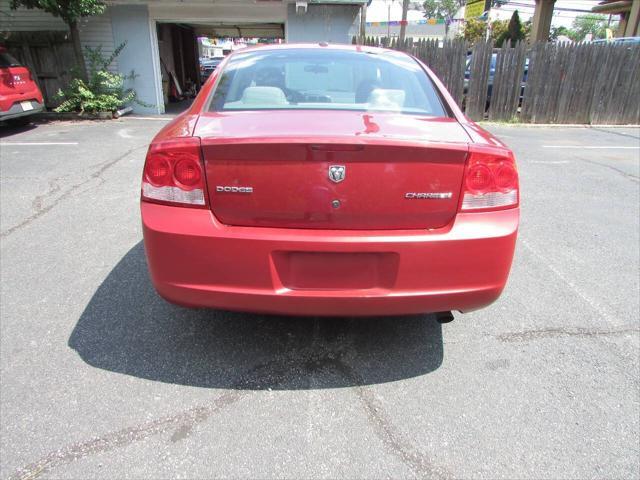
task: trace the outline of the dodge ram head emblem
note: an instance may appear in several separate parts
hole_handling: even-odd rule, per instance
[[[329,179],[335,183],[339,183],[345,179],[346,171],[346,167],[341,165],[333,165],[329,167]]]

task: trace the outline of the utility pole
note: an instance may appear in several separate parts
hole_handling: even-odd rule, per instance
[[[361,13],[360,32],[360,36],[359,34],[360,39],[358,43],[362,45],[365,44],[366,36],[366,17],[367,5],[368,4],[364,3],[361,8]]]
[[[387,25],[388,29],[387,34],[388,41],[390,42],[391,35],[390,32],[390,19],[391,5],[393,1],[394,0],[390,0],[388,4],[388,16]]]
[[[406,34],[407,16],[409,4],[409,0],[403,0],[402,11],[402,17],[400,29],[399,40],[400,45],[404,46],[405,38]]]
[[[530,43],[540,42],[538,41],[544,42],[548,41],[554,7],[556,0],[535,0],[535,7],[532,28],[530,36]]]

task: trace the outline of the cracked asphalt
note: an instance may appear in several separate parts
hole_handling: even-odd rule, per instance
[[[140,175],[148,142],[167,120],[126,117],[117,121],[44,123],[28,129],[0,131],[0,477],[9,479],[184,478],[640,478],[640,129],[487,126],[516,151],[522,182],[522,226],[510,281],[501,299],[488,309],[457,316],[455,322],[441,326],[430,316],[357,319],[290,318],[185,309],[167,304],[156,295],[147,277],[138,211]]]

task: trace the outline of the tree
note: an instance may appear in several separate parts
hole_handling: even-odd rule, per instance
[[[454,16],[461,7],[465,0],[425,0],[423,4],[426,18],[431,18],[444,19],[445,23],[445,36],[448,32],[449,26]]]
[[[405,39],[406,35],[406,26],[407,16],[409,4],[409,0],[403,0],[402,11],[402,20],[400,29],[399,40],[400,44],[404,46]]]
[[[486,33],[488,26],[490,30],[490,38],[497,42],[500,38],[500,44],[504,41],[504,37],[507,35],[509,20],[494,20],[489,24],[482,20],[472,18],[465,22],[464,31],[463,35],[461,37],[473,44],[486,38]]]
[[[426,18],[451,19],[461,7],[464,1],[465,0],[425,0],[423,4]]]
[[[583,41],[588,34],[592,34],[592,39],[602,38],[606,38],[607,16],[596,14],[587,14],[585,15],[580,15],[575,18],[572,24],[572,34],[570,38],[575,41]],[[613,25],[609,28],[616,28]]]
[[[99,14],[103,13],[106,7],[102,0],[11,0],[11,8],[14,10],[22,6],[31,9],[39,9],[51,14],[62,19],[68,25],[72,41],[77,64],[80,70],[82,78],[86,78],[87,74],[79,34],[78,21],[80,18]]]
[[[518,11],[515,10],[509,22],[508,26],[508,30],[509,38],[511,41],[512,46],[515,46],[515,42],[519,40],[523,40],[525,37],[525,33],[519,17]]]
[[[522,25],[523,38],[528,41],[529,41],[533,24],[532,20],[527,20],[529,21],[525,21]]]
[[[525,39],[525,35],[523,27],[520,21],[518,12],[519,11],[515,10],[508,24],[507,31],[500,35],[496,42],[497,47],[501,47],[505,41],[509,41],[511,46],[514,47],[517,41]]]
[[[473,44],[484,39],[486,35],[487,26],[487,22],[475,18],[471,18],[464,23],[464,29],[463,38],[467,41]]]
[[[505,20],[495,20],[491,22],[491,38],[495,41],[503,35],[504,35],[508,28],[509,21]]]

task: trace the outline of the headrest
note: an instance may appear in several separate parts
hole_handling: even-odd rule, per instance
[[[244,90],[241,101],[245,104],[279,105],[287,104],[288,102],[284,93],[280,88],[269,86],[254,86],[252,87],[248,87]]]
[[[376,88],[370,92],[368,99],[369,108],[373,109],[390,110],[400,110],[403,108],[405,99],[405,93],[403,90],[395,89],[382,89]]]

